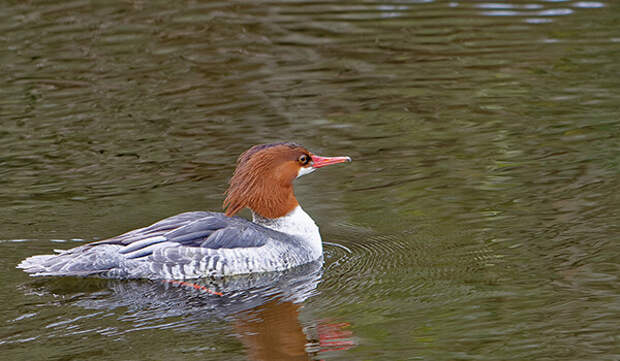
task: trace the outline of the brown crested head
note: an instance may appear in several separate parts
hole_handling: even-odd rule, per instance
[[[347,157],[328,158],[316,156],[302,146],[294,143],[273,143],[254,146],[239,156],[236,168],[230,180],[224,203],[225,212],[226,216],[233,216],[242,209],[246,207],[265,218],[277,218],[286,215],[298,206],[293,189],[293,180],[299,176],[309,173],[320,167],[351,160]]]

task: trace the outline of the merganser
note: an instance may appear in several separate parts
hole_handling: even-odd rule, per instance
[[[57,254],[32,256],[22,261],[18,266],[34,276],[96,276],[108,278],[184,279],[222,276],[284,270],[317,260],[322,257],[322,245],[318,227],[307,213],[303,211],[295,197],[292,183],[295,179],[328,165],[352,161],[349,157],[322,157],[312,153],[302,146],[294,143],[274,143],[254,146],[239,156],[223,205],[225,213],[198,211],[182,213],[162,220],[149,226],[131,231],[112,238],[94,242],[67,250],[56,250]],[[253,222],[234,215],[246,207],[252,211]]]

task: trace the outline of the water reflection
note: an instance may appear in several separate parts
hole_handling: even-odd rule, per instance
[[[336,349],[347,349],[353,346],[350,331],[344,330],[346,323],[326,323],[320,320],[300,321],[300,312],[306,299],[314,295],[323,273],[322,262],[315,262],[288,271],[217,279],[205,279],[182,282],[176,281],[129,281],[90,279],[58,278],[37,279],[22,286],[26,293],[35,293],[40,297],[45,295],[63,299],[62,306],[78,306],[87,312],[76,316],[57,318],[45,324],[44,329],[50,330],[54,337],[62,336],[62,329],[68,334],[75,332],[85,320],[114,312],[116,320],[131,324],[130,328],[108,325],[101,325],[106,336],[117,337],[132,332],[153,329],[193,329],[202,327],[205,322],[218,325],[219,329],[230,328],[243,344],[251,360],[310,360],[320,352]],[[22,315],[14,322],[38,317],[37,312]]]

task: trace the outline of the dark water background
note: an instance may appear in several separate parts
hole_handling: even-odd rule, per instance
[[[620,179],[620,3],[613,1],[347,1],[4,1],[0,6],[0,350],[2,360],[320,360],[620,360]],[[322,155],[351,155],[353,164],[325,169],[297,181],[296,193],[305,210],[315,218],[326,242],[325,267],[308,275],[285,275],[273,285],[258,286],[218,296],[196,287],[141,281],[126,282],[82,279],[31,279],[14,267],[23,258],[118,234],[185,210],[218,210],[237,155],[255,143],[293,140]]]

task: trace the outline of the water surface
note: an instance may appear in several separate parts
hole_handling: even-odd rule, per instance
[[[7,2],[0,13],[0,220],[0,352],[9,360],[143,360],[147,359],[266,360],[529,360],[619,360],[620,148],[620,7],[614,1],[426,1],[378,1],[150,2],[71,1]],[[23,258],[118,234],[185,210],[218,210],[237,155],[253,144],[285,140],[300,142],[319,155],[351,155],[354,163],[322,170],[297,181],[296,196],[321,227],[326,250],[323,269],[282,275],[268,281],[251,279],[244,287],[75,279],[32,279],[14,267]]]

